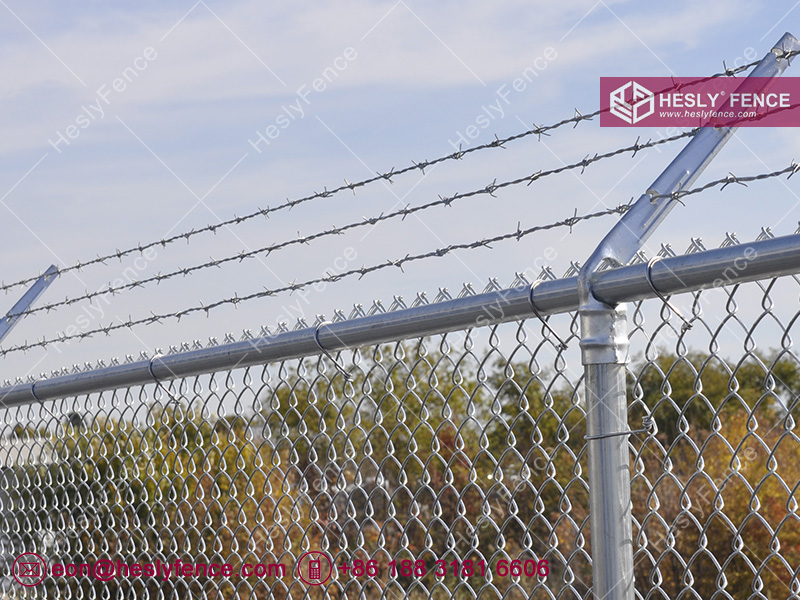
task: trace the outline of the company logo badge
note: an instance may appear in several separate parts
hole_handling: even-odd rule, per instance
[[[610,94],[610,113],[616,116],[629,124],[635,124],[654,113],[655,109],[655,104],[654,95],[651,91],[634,81],[629,82],[614,90]]]

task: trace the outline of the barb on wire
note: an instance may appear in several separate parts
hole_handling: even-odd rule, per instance
[[[533,123],[531,129],[503,138],[495,137],[492,141],[454,152],[431,160],[415,161],[410,165],[400,169],[393,168],[388,171],[357,182],[351,182],[344,178],[344,185],[294,199],[288,199],[284,202],[273,207],[267,206],[242,216],[238,216],[162,239],[121,250],[117,249],[111,253],[57,269],[58,274],[81,270],[86,267],[99,264],[105,265],[106,261],[114,258],[120,260],[124,257],[136,253],[140,254],[153,247],[162,247],[184,239],[188,242],[190,238],[208,232],[215,233],[219,229],[244,222],[260,216],[268,218],[271,213],[291,208],[316,199],[328,198],[348,189],[355,194],[357,188],[364,187],[376,182],[390,180],[394,177],[415,171],[425,172],[426,168],[448,161],[461,160],[465,155],[491,148],[505,149],[505,144],[531,136],[537,136],[539,140],[550,131],[572,124],[576,127],[580,122],[588,121],[610,109],[606,108],[582,115],[576,108],[574,117],[567,118],[548,125],[537,125]],[[761,61],[755,61],[732,69],[726,67],[724,71],[696,80],[700,82],[724,76],[732,76],[756,65]],[[35,281],[41,274],[9,283],[0,283],[0,291],[6,291]],[[799,53],[793,51],[784,54],[781,58],[789,59]]]
[[[44,311],[48,312],[86,300],[148,285],[152,283],[159,284],[163,281],[179,276],[184,276],[199,270],[220,266],[227,263],[236,262],[262,254],[269,255],[286,247],[301,244],[307,244],[317,239],[335,235],[341,235],[350,230],[368,226],[400,217],[403,221],[406,216],[438,206],[450,206],[454,201],[481,195],[494,197],[497,190],[524,183],[528,185],[545,177],[559,174],[570,170],[581,169],[581,173],[591,164],[625,153],[639,151],[694,135],[695,129],[643,144],[637,140],[633,145],[589,157],[577,162],[545,171],[539,171],[517,179],[499,183],[495,180],[485,187],[468,192],[454,194],[448,197],[439,196],[438,200],[413,207],[408,206],[390,213],[382,213],[376,217],[364,217],[361,221],[304,236],[298,232],[295,238],[233,255],[219,259],[211,257],[209,261],[189,267],[181,268],[166,274],[158,273],[150,277],[102,289],[29,309],[19,315],[28,315]]]
[[[496,242],[512,239],[518,240],[536,232],[574,225],[578,222],[615,214],[621,214],[630,209],[629,203],[619,206],[575,217],[571,216],[563,220],[543,225],[536,225],[523,230],[518,230],[488,238],[467,243],[453,244],[422,254],[413,255],[407,254],[402,258],[373,265],[368,267],[364,266],[335,274],[330,274],[298,283],[294,283],[278,288],[269,289],[242,296],[237,295],[208,304],[202,304],[171,313],[157,314],[134,320],[122,321],[71,335],[61,335],[57,337],[24,344],[0,350],[0,356],[77,339],[85,339],[100,333],[106,334],[116,330],[161,322],[166,319],[180,319],[189,314],[209,311],[224,305],[236,305],[250,300],[273,296],[286,291],[295,291],[315,284],[333,282],[356,275],[360,278],[368,274],[391,267],[401,267],[405,264],[432,258],[442,257],[458,250],[482,248]]]

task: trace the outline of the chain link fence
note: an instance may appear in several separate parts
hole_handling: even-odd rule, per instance
[[[301,358],[6,408],[2,416],[2,591],[9,598],[284,598],[296,597],[441,598],[590,598],[592,571],[586,432],[577,315],[569,312],[542,321],[532,319],[343,351],[332,358],[317,352]],[[630,437],[636,593],[639,598],[785,598],[800,595],[800,526],[796,497],[800,480],[796,426],[800,365],[790,337],[798,315],[798,278],[785,277],[680,295],[671,306],[656,298],[630,305],[629,424],[655,424]],[[49,565],[49,574],[37,586],[25,587],[11,571],[18,555],[34,552]],[[325,552],[332,574],[321,586],[298,577],[295,566],[307,552]],[[129,571],[132,564],[172,564],[170,574]],[[117,576],[99,578],[92,567],[112,560]],[[176,562],[205,568],[186,577]],[[675,307],[693,327],[684,327]],[[696,240],[688,252],[704,250]]]

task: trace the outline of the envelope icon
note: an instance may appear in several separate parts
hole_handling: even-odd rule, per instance
[[[40,568],[41,566],[39,562],[34,562],[30,563],[24,562],[20,562],[20,571],[19,576],[24,577],[41,577]]]

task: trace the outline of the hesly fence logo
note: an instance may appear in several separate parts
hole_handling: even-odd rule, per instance
[[[609,97],[610,107],[610,113],[616,116],[629,124],[635,124],[654,113],[655,109],[655,98],[654,93],[642,85],[632,80],[616,89],[611,92]]]
[[[800,127],[800,77],[750,77],[744,78],[722,77],[693,78],[689,77],[600,77],[600,127]]]

